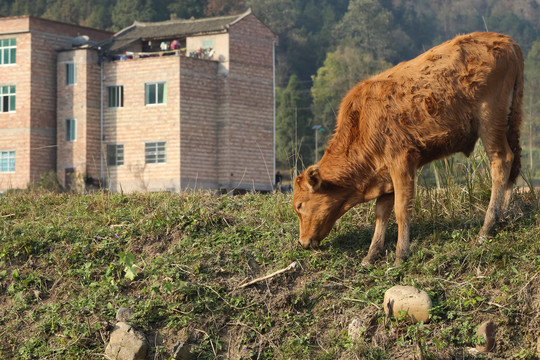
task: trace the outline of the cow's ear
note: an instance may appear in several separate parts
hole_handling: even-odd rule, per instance
[[[320,175],[319,167],[317,165],[313,165],[309,167],[306,170],[307,181],[311,191],[315,192],[319,190],[322,184],[322,179]]]

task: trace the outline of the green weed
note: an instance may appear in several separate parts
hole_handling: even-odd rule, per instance
[[[537,309],[537,282],[540,277],[540,224],[536,192],[516,194],[509,217],[489,240],[478,246],[474,240],[489,200],[489,177],[483,157],[475,155],[468,165],[452,160],[436,164],[439,190],[420,174],[414,207],[411,258],[399,267],[392,266],[398,227],[392,221],[387,232],[386,256],[374,267],[364,268],[359,265],[369,246],[373,229],[373,203],[352,208],[339,222],[319,250],[306,251],[297,244],[298,223],[288,194],[224,196],[201,192],[184,193],[120,194],[98,193],[82,195],[33,190],[8,192],[0,200],[0,305],[0,358],[92,359],[101,356],[107,341],[107,332],[119,307],[128,307],[136,311],[132,322],[146,333],[151,343],[150,359],[168,359],[180,332],[187,333],[194,358],[322,359],[345,358],[355,359],[468,358],[465,348],[476,345],[476,328],[488,318],[498,323],[498,343],[494,357],[534,359],[534,333],[540,331],[532,309]],[[385,291],[396,284],[417,286],[427,291],[434,303],[428,324],[410,324],[406,318],[385,321],[382,303]],[[366,326],[359,339],[352,341],[346,334],[352,316],[365,316]],[[295,260],[299,268],[245,288],[238,285],[286,267]]]

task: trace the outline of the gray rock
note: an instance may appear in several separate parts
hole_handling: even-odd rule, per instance
[[[179,342],[174,346],[173,350],[172,357],[175,360],[190,360],[191,358],[191,352],[190,354],[191,347],[190,345],[184,342]]]
[[[116,314],[116,320],[119,322],[129,322],[133,316],[134,315],[134,311],[132,309],[126,308],[119,308]]]
[[[384,309],[387,316],[399,316],[401,311],[405,311],[410,319],[414,322],[425,322],[429,321],[429,311],[432,306],[432,302],[429,296],[426,292],[411,286],[403,286],[397,285],[387,290],[384,297]]]
[[[481,324],[477,331],[478,336],[483,338],[485,340],[485,344],[477,344],[475,349],[482,353],[486,353],[492,351],[495,347],[495,337],[497,329],[496,325],[491,321],[486,321]]]
[[[144,360],[146,357],[148,346],[147,340],[142,332],[138,331],[128,324],[124,322],[119,322],[112,330],[109,343],[106,348],[105,355],[109,360]]]

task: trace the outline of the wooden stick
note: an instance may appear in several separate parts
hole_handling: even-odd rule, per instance
[[[379,310],[381,309],[380,306],[379,306],[375,303],[368,301],[357,299],[345,297],[341,298],[346,301],[358,302],[362,303],[366,303],[370,304],[374,306]]]
[[[260,282],[273,277],[282,273],[296,269],[300,265],[295,261],[292,263],[287,267],[265,276],[253,280],[247,283],[239,285],[239,288],[243,288],[249,286],[258,282]]]

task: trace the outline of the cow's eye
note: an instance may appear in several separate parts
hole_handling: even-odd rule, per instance
[[[302,203],[299,203],[296,207],[298,211],[301,209],[302,205]]]

